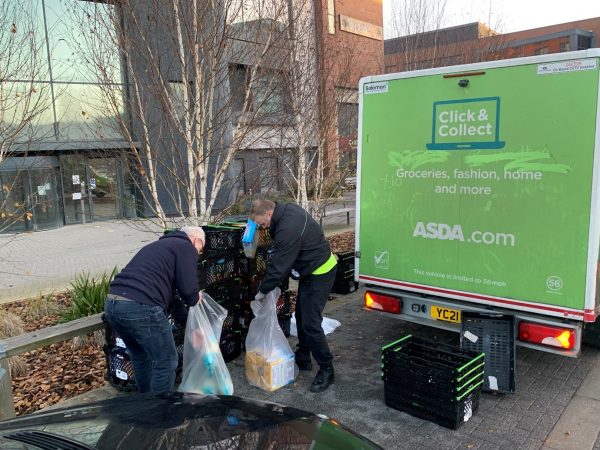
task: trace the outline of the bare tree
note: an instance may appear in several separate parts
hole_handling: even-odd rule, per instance
[[[469,63],[498,58],[499,52],[505,45],[505,38],[495,30],[500,29],[502,22],[501,17],[494,14],[494,5],[491,0],[488,4],[487,23],[495,22],[490,27],[478,21],[449,28],[443,28],[448,21],[447,0],[428,1],[424,0],[405,0],[392,3],[389,34],[396,37],[387,42],[386,72],[406,71]],[[465,20],[469,20],[468,15],[464,14]]]
[[[294,119],[293,135],[298,145],[296,149],[295,168],[289,167],[291,186],[296,202],[312,211],[315,216],[321,215],[327,205],[337,201],[346,177],[355,173],[356,144],[358,124],[358,104],[357,85],[360,77],[366,75],[365,68],[369,71],[384,70],[378,63],[383,54],[371,54],[361,48],[361,40],[341,36],[326,43],[325,37],[318,35],[314,2],[306,0],[287,0],[289,9],[289,29],[292,56],[290,62],[288,83],[291,93],[291,106]]]
[[[207,2],[197,0],[145,1],[124,0],[106,16],[95,15],[90,2],[76,2],[74,14],[82,52],[88,64],[94,66],[99,80],[105,88],[104,106],[108,115],[114,117],[121,133],[129,144],[129,158],[137,173],[139,189],[151,211],[164,227],[174,222],[204,223],[212,220],[220,197],[227,198],[228,170],[236,155],[253,142],[263,139],[268,130],[252,126],[258,116],[274,115],[278,111],[268,111],[269,95],[277,85],[278,70],[266,70],[278,66],[289,57],[285,25],[281,20],[287,12],[282,3],[265,0],[253,0],[240,3],[234,0],[218,0]],[[126,71],[111,70],[103,48],[107,41],[121,49]],[[235,61],[242,62],[246,70],[241,91],[232,92],[231,68]],[[99,36],[95,31],[98,20],[108,22],[103,30],[113,30],[111,34]],[[122,84],[126,87],[124,100],[122,90],[111,88]],[[126,80],[113,78],[120,73],[126,74]],[[122,113],[124,103],[131,117]]]

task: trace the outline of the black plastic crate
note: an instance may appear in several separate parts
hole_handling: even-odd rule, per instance
[[[332,289],[332,293],[342,295],[346,295],[355,291],[358,289],[358,283],[354,281],[355,255],[355,251],[344,252],[336,253],[337,258],[336,277]]]
[[[355,251],[348,251],[346,252],[339,252],[334,254],[337,256],[337,263],[338,269],[341,273],[345,273],[349,271],[353,272],[355,268]]]
[[[280,295],[276,303],[276,309],[278,320],[280,320],[280,327],[283,322],[283,324],[282,328],[285,335],[286,331],[283,326],[286,326],[288,330],[286,336],[289,336],[289,325],[285,325],[285,320],[291,318],[294,312],[294,305],[292,302],[292,292],[289,290],[285,290]],[[254,299],[254,295],[242,303],[242,307],[240,313],[240,324],[243,331],[247,331],[250,323],[254,317],[249,303]]]
[[[386,386],[384,394],[385,404],[390,407],[409,414],[438,424],[447,428],[455,430],[459,428],[473,416],[477,411],[479,407],[480,389],[475,389],[467,394],[459,400],[442,400],[431,397],[429,398],[421,398],[413,396],[406,396]]]
[[[223,331],[220,338],[219,346],[225,362],[232,361],[240,355],[242,347],[242,336],[241,331],[231,331],[227,332]]]
[[[273,246],[262,246],[257,248],[254,258],[248,258],[242,253],[238,260],[238,275],[245,277],[249,277],[264,276],[266,272],[268,263],[270,259],[273,250]]]
[[[118,390],[123,391],[132,391],[137,390],[134,375],[132,363],[126,349],[119,346],[114,346],[104,345],[104,352],[106,360],[106,365],[107,369],[105,377],[110,384]]]
[[[105,339],[106,343],[103,348],[106,360],[107,371],[105,377],[113,387],[120,391],[133,391],[137,389],[134,376],[133,368],[130,357],[127,351],[126,345],[119,335],[106,321],[103,314],[102,319],[105,324]],[[176,324],[172,319],[171,320],[174,341],[178,355],[178,366],[176,370],[176,380],[180,378],[182,366],[185,329]]]
[[[352,270],[351,274],[351,278],[343,274],[340,278],[336,274],[336,279],[334,282],[331,293],[335,294],[342,295],[347,295],[354,292],[358,289],[358,282],[354,281],[354,273]]]
[[[449,428],[456,429],[469,419],[478,409],[480,392],[483,384],[484,354],[460,349],[454,346],[442,344],[409,335],[387,345],[382,348],[382,378],[384,382],[384,396],[386,405],[418,417],[429,420]]]
[[[413,336],[408,335],[383,347],[382,352],[382,377],[390,381],[394,377],[401,379],[405,377],[417,379],[420,383],[427,383],[432,390],[451,392],[477,374],[482,372],[483,353],[468,351]]]
[[[382,378],[386,386],[392,386],[397,389],[404,389],[415,393],[429,396],[434,395],[440,398],[450,398],[459,396],[469,391],[473,388],[481,388],[484,379],[483,364],[480,367],[474,368],[474,371],[466,374],[455,382],[446,382],[442,383],[430,377],[427,371],[413,370],[395,370],[384,367]]]
[[[244,229],[237,227],[231,227],[219,225],[206,225],[202,227],[205,233],[205,237],[206,239],[203,252],[207,255],[221,254],[235,250],[241,250],[241,240]]]
[[[475,392],[480,392],[483,379],[477,383],[473,384],[468,390],[458,394],[442,394],[424,390],[414,389],[408,382],[406,386],[393,383],[384,383],[384,394],[390,398],[407,401],[414,401],[420,404],[435,406],[437,412],[444,415],[453,414],[456,410],[457,404],[463,401]]]
[[[199,285],[200,289],[204,289],[214,284],[231,279],[237,274],[237,264],[240,251],[233,251],[233,252],[216,257],[207,256],[199,261],[198,272]]]
[[[485,352],[485,383],[482,390],[497,392],[514,393],[516,389],[516,354],[515,323],[514,316],[510,315],[463,312],[461,326],[461,337],[460,342],[461,348],[471,351]]]
[[[417,337],[409,334],[387,345],[382,348],[382,360],[391,362],[396,361],[402,362],[408,357],[419,357],[449,366],[458,373],[468,370],[474,364],[484,356],[481,352],[464,350],[454,346],[440,343],[422,338]]]
[[[273,241],[269,233],[268,229],[262,228],[257,228],[256,233],[258,233],[258,240],[257,245],[258,247],[265,246],[271,246],[273,245]]]
[[[277,301],[276,306],[277,316],[281,318],[290,317],[293,313],[291,306],[291,293],[289,290],[282,292]]]
[[[233,278],[217,283],[215,283],[204,289],[204,290],[209,296],[226,309],[229,309],[234,306],[240,306],[243,299],[242,295],[244,291],[243,282],[240,278]]]
[[[261,246],[256,249],[255,258],[248,259],[249,263],[249,274],[252,275],[256,274],[259,275],[264,275],[266,272],[268,263],[270,260],[273,250],[273,246]]]
[[[241,314],[241,310],[240,305],[236,305],[228,309],[228,314],[223,323],[222,330],[223,333],[228,332],[239,331],[241,328],[240,320]]]

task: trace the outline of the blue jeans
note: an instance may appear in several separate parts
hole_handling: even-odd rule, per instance
[[[119,335],[124,342],[131,357],[136,385],[140,393],[149,392],[158,393],[172,391],[175,383],[175,372],[178,365],[178,356],[173,337],[172,327],[161,307],[147,305],[131,301],[105,299],[105,316],[108,323]]]

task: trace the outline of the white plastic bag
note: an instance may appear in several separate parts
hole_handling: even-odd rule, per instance
[[[321,325],[325,335],[330,334],[337,328],[342,325],[340,322],[334,319],[323,317]],[[295,317],[292,317],[290,325],[290,335],[296,337],[297,337],[297,326]]]
[[[223,324],[228,312],[204,292],[201,301],[189,309],[185,333],[183,357],[182,380],[178,390],[182,392],[205,394],[214,394],[233,395],[233,384],[219,347],[219,340]]]
[[[246,355],[245,366],[247,379],[250,384],[268,391],[273,391],[285,385],[293,383],[295,378],[295,365],[294,354],[278,323],[276,309],[276,303],[281,291],[278,287],[267,294],[264,301],[251,301],[251,307],[255,317],[250,324],[246,341]]]

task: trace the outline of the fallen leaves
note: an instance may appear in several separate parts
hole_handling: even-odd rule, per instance
[[[353,231],[349,231],[351,232],[347,232],[331,236],[328,239],[332,252],[337,253],[349,251],[353,251],[355,248],[355,235]]]
[[[23,375],[13,377],[12,387],[16,414],[20,415],[33,412],[67,399],[101,387],[106,383],[104,377],[106,370],[106,365],[103,351],[93,345],[94,341],[91,334],[88,339],[89,344],[80,348],[76,348],[68,341],[42,348],[20,355],[25,362],[26,370]],[[0,306],[0,312],[10,312],[19,316],[23,320],[25,331],[30,332],[58,323],[59,315],[50,314],[34,320],[29,317],[27,301],[19,301]],[[56,301],[61,306],[67,306],[69,301],[64,294],[56,294]]]

